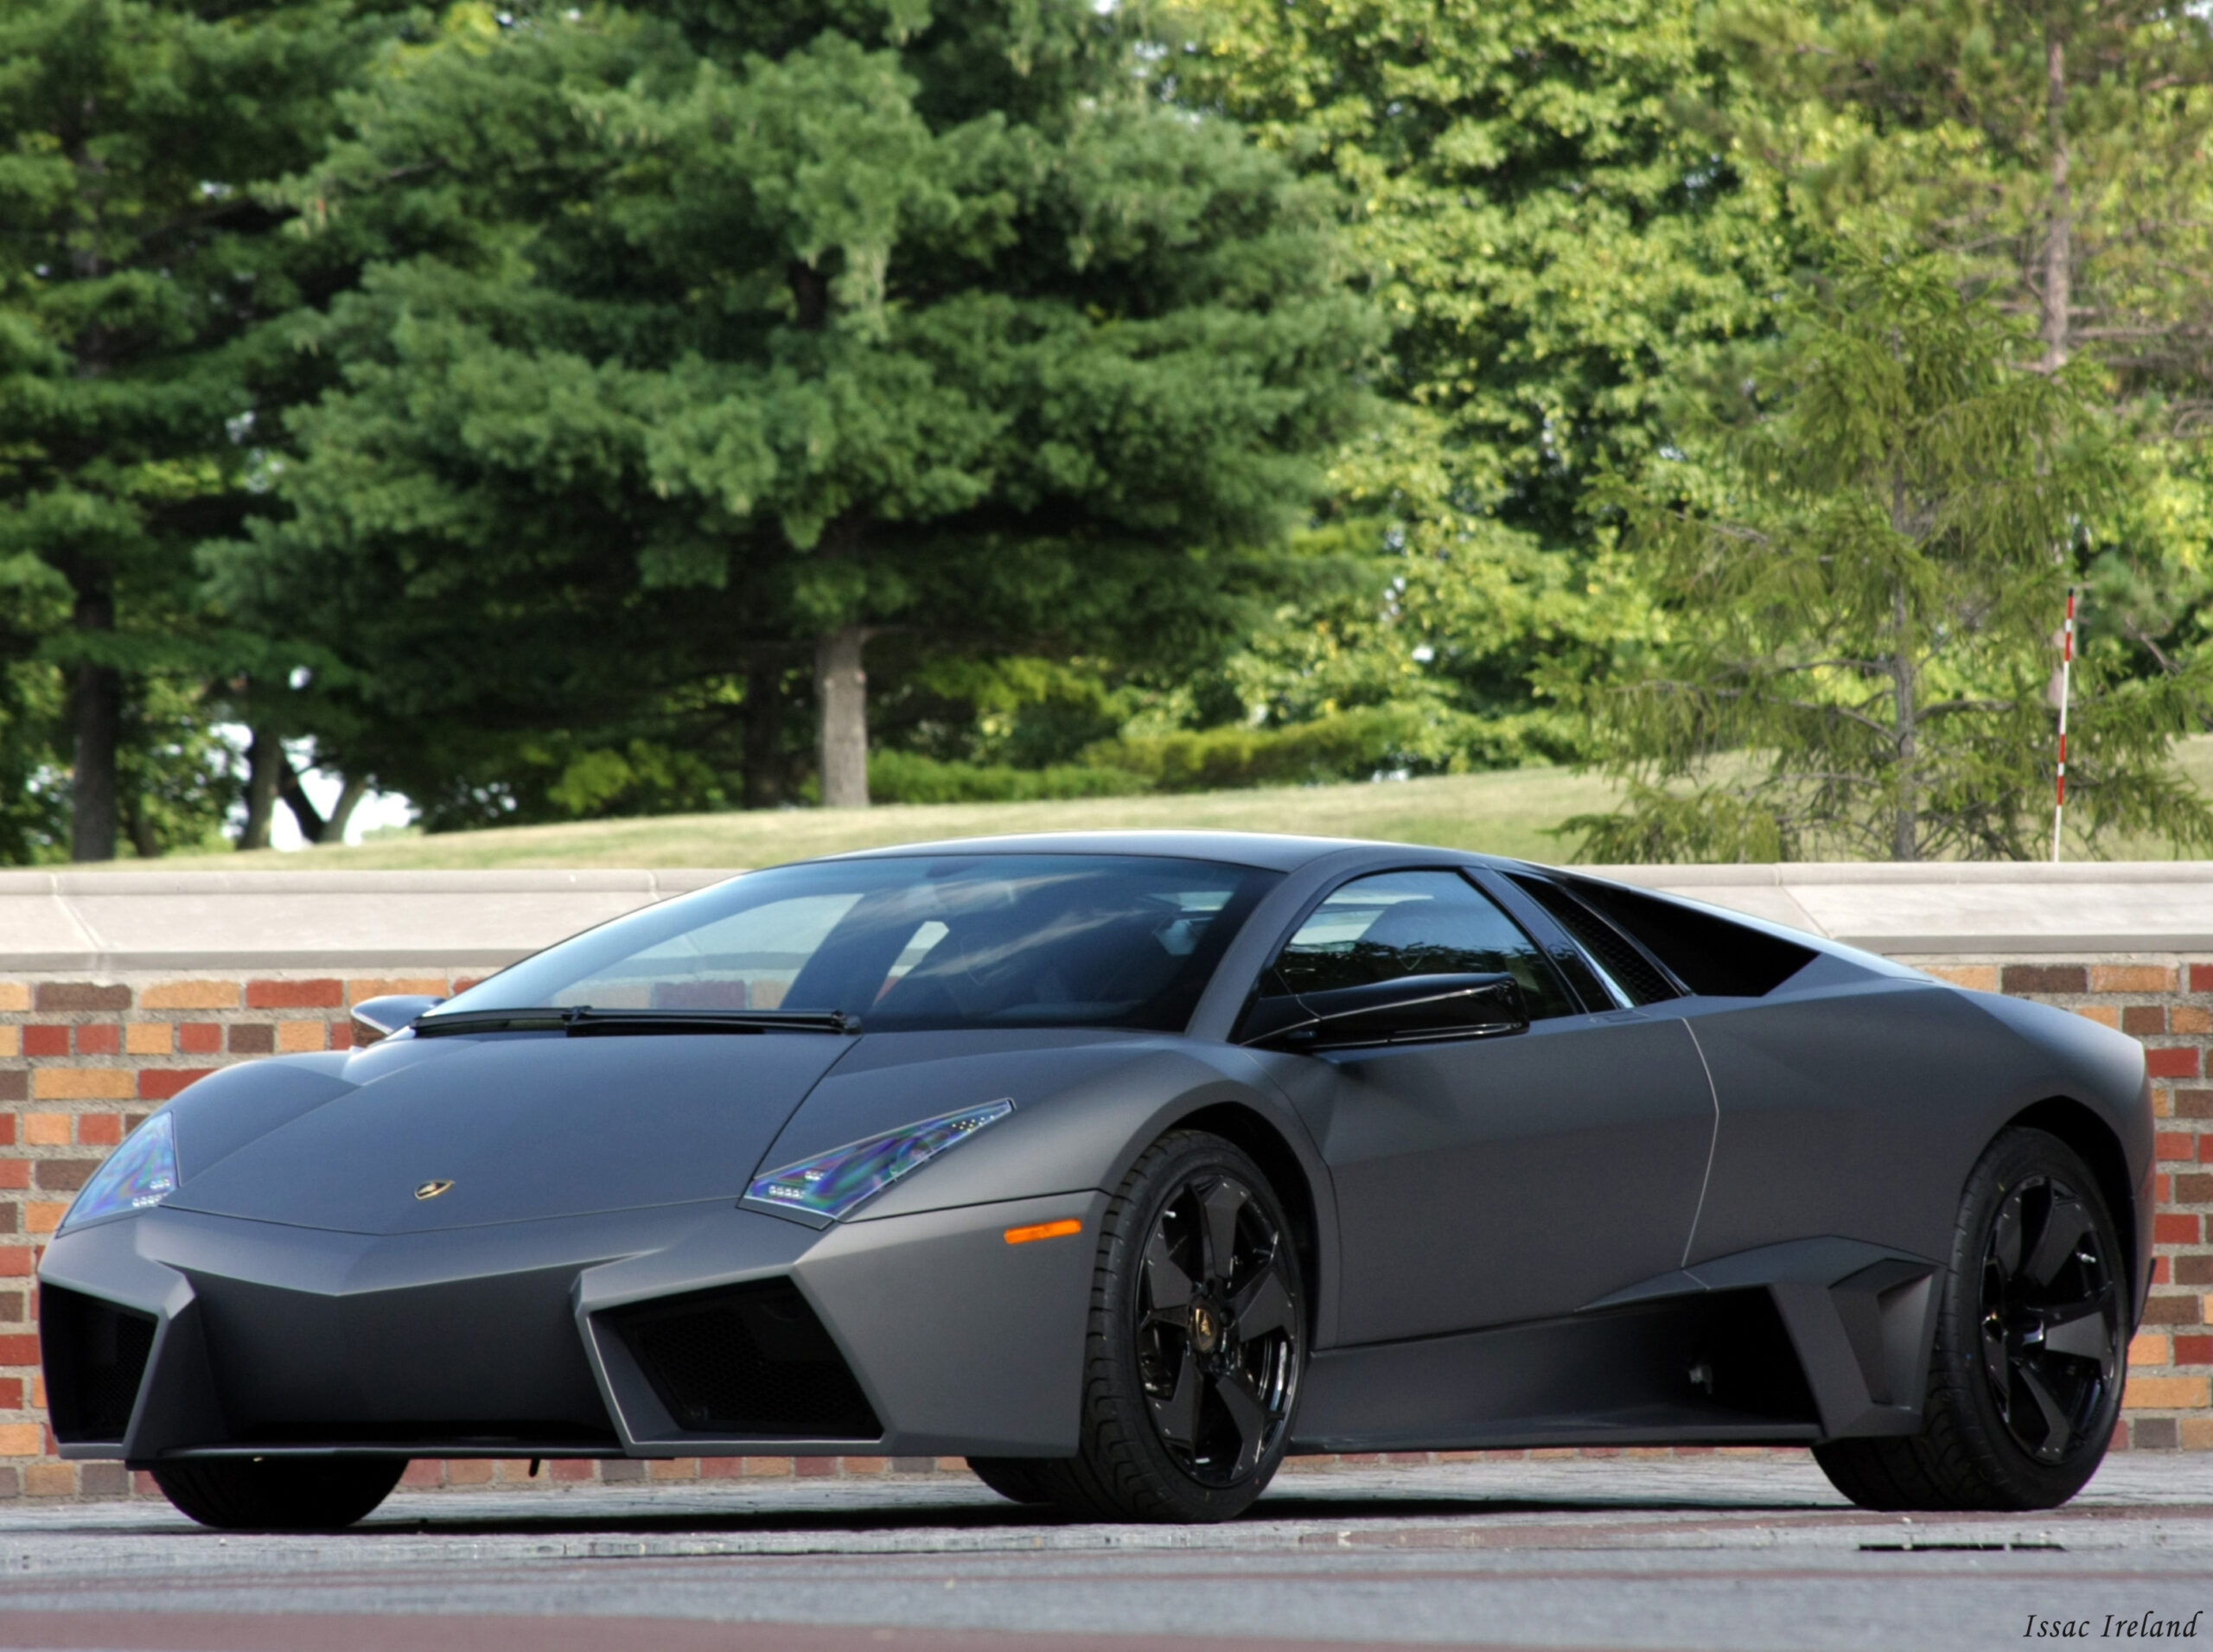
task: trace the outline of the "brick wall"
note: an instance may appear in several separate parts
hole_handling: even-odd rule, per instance
[[[271,1053],[348,1048],[350,1005],[390,992],[450,993],[466,984],[449,972],[423,968],[360,978],[292,973],[259,977],[146,975],[0,979],[0,1496],[110,1496],[150,1493],[150,1483],[112,1464],[65,1464],[55,1458],[43,1416],[32,1277],[39,1252],[92,1170],[155,1107],[215,1067]],[[2156,1275],[2145,1326],[2132,1345],[2125,1419],[2115,1445],[2128,1449],[2213,1449],[2213,1245],[2206,1226],[2213,1202],[2213,955],[2038,959],[1952,957],[1908,960],[1963,985],[2043,998],[2133,1035],[2147,1046],[2159,1119]],[[622,1481],[934,1471],[959,1468],[959,1459],[768,1457],[549,1463],[533,1480],[523,1461],[418,1462],[408,1475],[411,1485],[547,1485],[580,1479]]]

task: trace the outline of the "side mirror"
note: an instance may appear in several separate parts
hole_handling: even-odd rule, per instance
[[[1502,1035],[1524,1031],[1529,1024],[1518,982],[1505,973],[1458,973],[1403,977],[1392,980],[1261,1001],[1248,1017],[1241,1042],[1252,1045],[1300,1052]]]
[[[443,998],[420,995],[390,995],[367,1000],[354,1007],[350,1013],[357,1045],[374,1043],[411,1024],[418,1016],[446,1000]]]

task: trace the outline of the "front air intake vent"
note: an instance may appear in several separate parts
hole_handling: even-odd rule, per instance
[[[694,1433],[867,1441],[881,1436],[882,1426],[819,1318],[790,1279],[777,1279],[666,1298],[608,1312],[602,1319],[619,1335],[679,1426]]]
[[[61,1287],[46,1285],[40,1292],[40,1320],[50,1421],[57,1440],[64,1444],[120,1441],[127,1431],[154,1341],[156,1323],[154,1317]]]

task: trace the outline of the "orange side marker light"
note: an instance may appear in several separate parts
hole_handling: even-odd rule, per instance
[[[1075,1234],[1081,1232],[1082,1225],[1080,1220],[1070,1218],[1038,1224],[1009,1228],[1004,1233],[1005,1242],[1012,1245]]]

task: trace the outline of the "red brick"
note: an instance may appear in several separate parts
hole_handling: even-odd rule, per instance
[[[24,1068],[0,1069],[0,1102],[20,1102],[28,1099],[29,1093],[29,1072]]]
[[[555,1482],[578,1482],[594,1480],[596,1477],[596,1463],[590,1459],[552,1459],[545,1463],[545,1469],[549,1477]]]
[[[2163,1035],[2167,1031],[2166,1012],[2162,1005],[2127,1005],[2121,1012],[2121,1030],[2134,1036]]]
[[[2213,1364],[2213,1336],[2177,1336],[2173,1340],[2172,1363],[2178,1365],[2198,1365]]]
[[[2147,1049],[2146,1055],[2147,1073],[2156,1078],[2198,1077],[2200,1052],[2193,1046],[2181,1046]]]
[[[2179,1118],[2213,1119],[2213,1090],[2178,1088],[2172,1093],[2173,1115]]]
[[[2160,1196],[2159,1202],[2164,1203],[2198,1204],[2213,1202],[2213,1173],[2200,1172],[2179,1175],[2173,1177],[2172,1193]]]
[[[228,1030],[228,1048],[233,1054],[262,1055],[273,1053],[276,1046],[276,1029],[266,1024],[233,1024]]]
[[[186,1054],[215,1054],[221,1050],[223,1040],[223,1027],[217,1023],[185,1023],[178,1027],[178,1049]],[[2213,1102],[2213,1092],[2206,1092],[2210,1102]]]
[[[13,1113],[0,1113],[0,1146],[14,1145],[16,1139],[16,1117]]]
[[[207,1068],[148,1068],[141,1071],[138,1076],[138,1094],[142,1100],[164,1100],[174,1096],[195,1081],[216,1069]]]
[[[66,1056],[70,1052],[69,1027],[59,1024],[33,1024],[23,1027],[22,1048],[24,1056],[31,1057]]]
[[[249,980],[246,990],[247,1006],[252,1009],[272,1009],[321,1007],[344,1008],[343,984],[338,979],[320,979],[303,980]]]
[[[76,1049],[80,1055],[115,1055],[120,1053],[120,1027],[115,1023],[81,1024],[76,1030]]]
[[[33,1272],[34,1252],[30,1247],[0,1247],[0,1276],[28,1277]]]
[[[411,1461],[403,1474],[400,1483],[404,1486],[412,1488],[437,1487],[443,1483],[443,1462],[433,1459],[416,1459]]]
[[[2088,971],[2082,966],[2040,965],[2015,965],[2004,967],[2001,980],[2002,991],[2010,994],[2081,994],[2088,992]]]
[[[77,1012],[129,1010],[133,1001],[130,988],[121,985],[105,985],[89,983],[44,982],[36,986],[35,1006],[41,1011]]]
[[[2192,1214],[2160,1213],[2155,1215],[2154,1243],[2167,1245],[2194,1245],[2200,1242],[2201,1218]]]
[[[2198,1158],[2198,1138],[2191,1132],[2160,1132],[2155,1133],[2155,1157],[2161,1161],[2193,1162]]]
[[[123,1135],[120,1115],[110,1113],[86,1113],[79,1116],[77,1122],[77,1139],[81,1145],[112,1146],[119,1143]]]
[[[0,1335],[0,1366],[28,1366],[38,1364],[40,1359],[38,1338],[35,1334]]]
[[[81,1189],[100,1161],[90,1158],[50,1158],[35,1161],[34,1180],[38,1189],[53,1191],[73,1192]]]
[[[22,1159],[0,1159],[0,1189],[17,1189],[29,1187],[29,1161]]]
[[[2173,1279],[2177,1284],[2213,1285],[2213,1254],[2200,1253],[2173,1258]]]
[[[16,1410],[23,1408],[23,1383],[20,1378],[0,1379],[0,1410]]]
[[[805,1477],[829,1476],[836,1473],[837,1459],[830,1457],[800,1457],[794,1459],[794,1471],[796,1475]]]
[[[2213,993],[2213,964],[2194,964],[2190,966],[2190,992],[2194,994]]]
[[[2149,1297],[2142,1320],[2144,1324],[2202,1324],[2204,1321],[2202,1299],[2195,1294],[2163,1293],[2155,1292]]]

